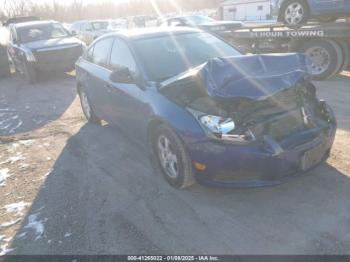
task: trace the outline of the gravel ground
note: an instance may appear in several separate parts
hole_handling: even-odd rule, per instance
[[[76,94],[74,78],[70,76],[49,76],[35,85],[24,85],[19,76],[0,80],[0,253],[19,254],[182,254],[190,253],[203,254],[350,254],[350,84],[350,73],[344,73],[343,76],[327,81],[316,83],[319,95],[331,103],[340,123],[330,160],[304,176],[277,187],[259,189],[231,190],[212,189],[196,185],[190,189],[178,191],[168,186],[157,169],[153,167],[147,153],[118,130],[107,125],[97,126],[85,123]]]

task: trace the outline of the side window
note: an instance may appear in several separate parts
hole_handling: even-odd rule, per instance
[[[113,42],[113,38],[107,38],[99,41],[94,45],[93,49],[92,62],[98,65],[105,67],[107,67],[107,64],[110,52],[111,46]]]
[[[76,23],[78,24],[73,24],[71,28],[71,31],[75,31],[76,32],[80,31],[80,24]]]
[[[92,31],[92,28],[91,23],[87,22],[88,23],[83,23],[81,26],[81,30],[84,31]]]
[[[135,73],[136,71],[136,64],[133,56],[129,48],[125,42],[119,39],[115,39],[113,44],[110,61],[110,66],[111,70],[116,70],[120,68],[126,67],[129,68],[129,69],[131,73]]]

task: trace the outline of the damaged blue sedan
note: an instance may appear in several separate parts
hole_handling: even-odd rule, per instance
[[[133,139],[141,142],[150,148],[157,160],[166,180],[176,188],[188,187],[197,181],[202,184],[225,187],[251,187],[276,185],[313,168],[328,158],[335,137],[336,121],[331,109],[325,102],[317,98],[315,88],[311,82],[308,72],[308,62],[302,54],[272,55],[243,55],[229,44],[210,34],[195,29],[169,28],[162,29],[158,29],[109,34],[96,40],[76,63],[77,79],[77,88],[83,111],[89,122],[100,123],[102,119],[112,125],[116,125]]]

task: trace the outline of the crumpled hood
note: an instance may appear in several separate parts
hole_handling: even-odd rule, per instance
[[[75,45],[82,45],[82,42],[76,38],[74,37],[68,37],[66,38],[59,38],[44,40],[36,41],[28,43],[23,44],[24,47],[29,49],[33,51],[36,51],[41,49],[58,47],[62,47],[62,48]]]
[[[200,81],[202,87],[210,97],[225,98],[241,97],[256,100],[263,100],[281,91],[294,86],[299,82],[304,80],[309,77],[308,71],[308,67],[310,63],[306,56],[301,54],[282,54],[280,55],[248,55],[224,58],[216,58],[211,60],[195,69],[179,75],[162,83],[162,88],[166,89],[167,85],[173,87],[178,82],[184,82],[184,79],[195,79]]]
[[[253,55],[225,58],[216,58],[208,62],[199,70],[198,75],[206,85],[207,91],[209,96],[218,97],[243,97],[257,100],[261,100],[273,95],[278,92],[293,86],[302,79],[308,76],[308,69],[309,61],[304,54],[284,54],[282,55]]]

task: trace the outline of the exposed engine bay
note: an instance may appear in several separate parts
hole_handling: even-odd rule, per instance
[[[330,122],[335,121],[332,113],[325,102],[319,100],[316,95],[316,90],[308,76],[306,66],[299,65],[295,62],[300,62],[301,55],[289,55],[289,57],[278,56],[274,57],[251,56],[237,58],[230,58],[226,60],[210,61],[206,64],[167,81],[160,90],[163,94],[181,106],[195,112],[200,112],[204,115],[212,115],[234,120],[233,129],[228,132],[217,133],[217,137],[224,136],[229,139],[238,140],[248,142],[272,140],[278,142],[283,149],[297,146],[311,140],[327,130]],[[280,66],[283,59],[288,60],[283,68],[278,67],[270,71],[265,64],[267,61]],[[248,61],[254,68],[246,68],[242,65]],[[275,64],[273,60],[278,60]]]

